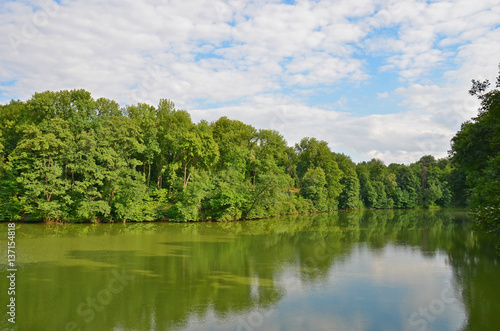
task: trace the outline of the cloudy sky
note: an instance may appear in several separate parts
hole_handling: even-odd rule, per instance
[[[4,104],[13,99],[27,100],[37,91],[81,88],[91,91],[94,98],[103,97],[115,100],[123,105],[141,102],[157,105],[160,98],[172,99],[178,108],[188,110],[195,122],[204,119],[211,121],[224,115],[258,127],[279,130],[291,145],[308,136],[327,141],[332,150],[350,155],[355,162],[379,157],[386,163],[411,163],[428,153],[443,158],[450,147],[449,141],[463,122],[476,114],[478,103],[468,93],[471,79],[495,79],[500,61],[500,0],[427,0],[252,0],[109,0],[0,0],[0,103]]]

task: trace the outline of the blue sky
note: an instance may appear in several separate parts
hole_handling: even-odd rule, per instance
[[[172,99],[178,107],[189,111],[194,121],[214,120],[223,115],[258,127],[279,130],[291,145],[308,136],[327,141],[332,150],[345,153],[357,161],[379,158],[385,162],[410,163],[429,153],[443,158],[450,147],[449,141],[463,122],[476,114],[478,103],[467,94],[471,79],[495,79],[500,61],[500,4],[498,0],[455,1],[385,0],[321,0],[307,1],[175,0],[169,1],[25,0],[17,1],[3,0],[0,6],[0,103],[7,103],[12,99],[28,100],[33,93],[48,90],[83,88],[91,92],[95,98],[104,97],[118,101],[122,105],[143,102],[156,105],[160,98]]]

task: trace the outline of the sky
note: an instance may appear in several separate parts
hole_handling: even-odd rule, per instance
[[[349,155],[356,162],[379,158],[387,164],[416,162],[423,154],[446,158],[450,142],[462,123],[477,114],[479,102],[468,94],[472,79],[495,81],[500,61],[500,0],[423,1],[419,0],[205,0],[18,0],[0,0],[0,105],[13,100],[28,100],[36,92],[70,89],[86,89],[95,98],[104,97],[126,105],[141,103],[157,105],[161,98],[171,99],[178,109],[188,110],[194,122],[202,120],[214,121],[223,116],[250,124],[259,129],[278,130],[291,146],[308,136],[327,141],[332,151]]]

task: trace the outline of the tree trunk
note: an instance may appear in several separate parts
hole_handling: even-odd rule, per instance
[[[109,204],[111,208],[112,205],[112,200],[113,202],[115,188],[113,188],[110,195],[110,202]]]
[[[161,173],[163,166],[163,158],[164,157],[160,156],[160,160],[158,170],[157,187],[160,188],[162,187],[162,177]]]
[[[147,183],[147,187],[149,187],[151,174],[151,161],[148,161],[148,170]]]
[[[184,168],[183,183],[183,188],[185,189],[187,186],[188,181],[190,176],[190,173],[188,177],[187,172],[187,167],[188,163],[187,162],[184,164]]]
[[[250,212],[253,208],[258,200],[258,197],[271,185],[269,184],[268,184],[256,195],[252,204],[249,209],[245,212],[242,218],[242,220],[245,220]]]

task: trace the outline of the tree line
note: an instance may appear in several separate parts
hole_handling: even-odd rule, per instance
[[[1,218],[15,220],[38,220],[64,222],[137,221],[167,220],[175,221],[230,220],[258,218],[280,215],[327,211],[336,209],[444,207],[472,205],[478,213],[488,213],[494,205],[498,216],[499,197],[498,174],[500,168],[498,123],[499,91],[484,92],[488,88],[477,81],[475,93],[484,101],[479,116],[464,125],[452,142],[450,157],[437,160],[428,154],[410,165],[396,164],[385,165],[380,159],[355,164],[348,155],[333,152],[325,141],[307,137],[291,148],[280,133],[273,130],[257,129],[250,125],[224,117],[210,123],[203,120],[195,124],[187,111],[177,109],[172,101],[163,98],[156,107],[142,103],[121,107],[117,102],[104,98],[94,100],[88,91],[78,90],[36,93],[27,101],[13,101],[0,107],[0,190]],[[496,182],[489,181],[487,176],[496,176]],[[496,152],[494,158],[484,157]]]

